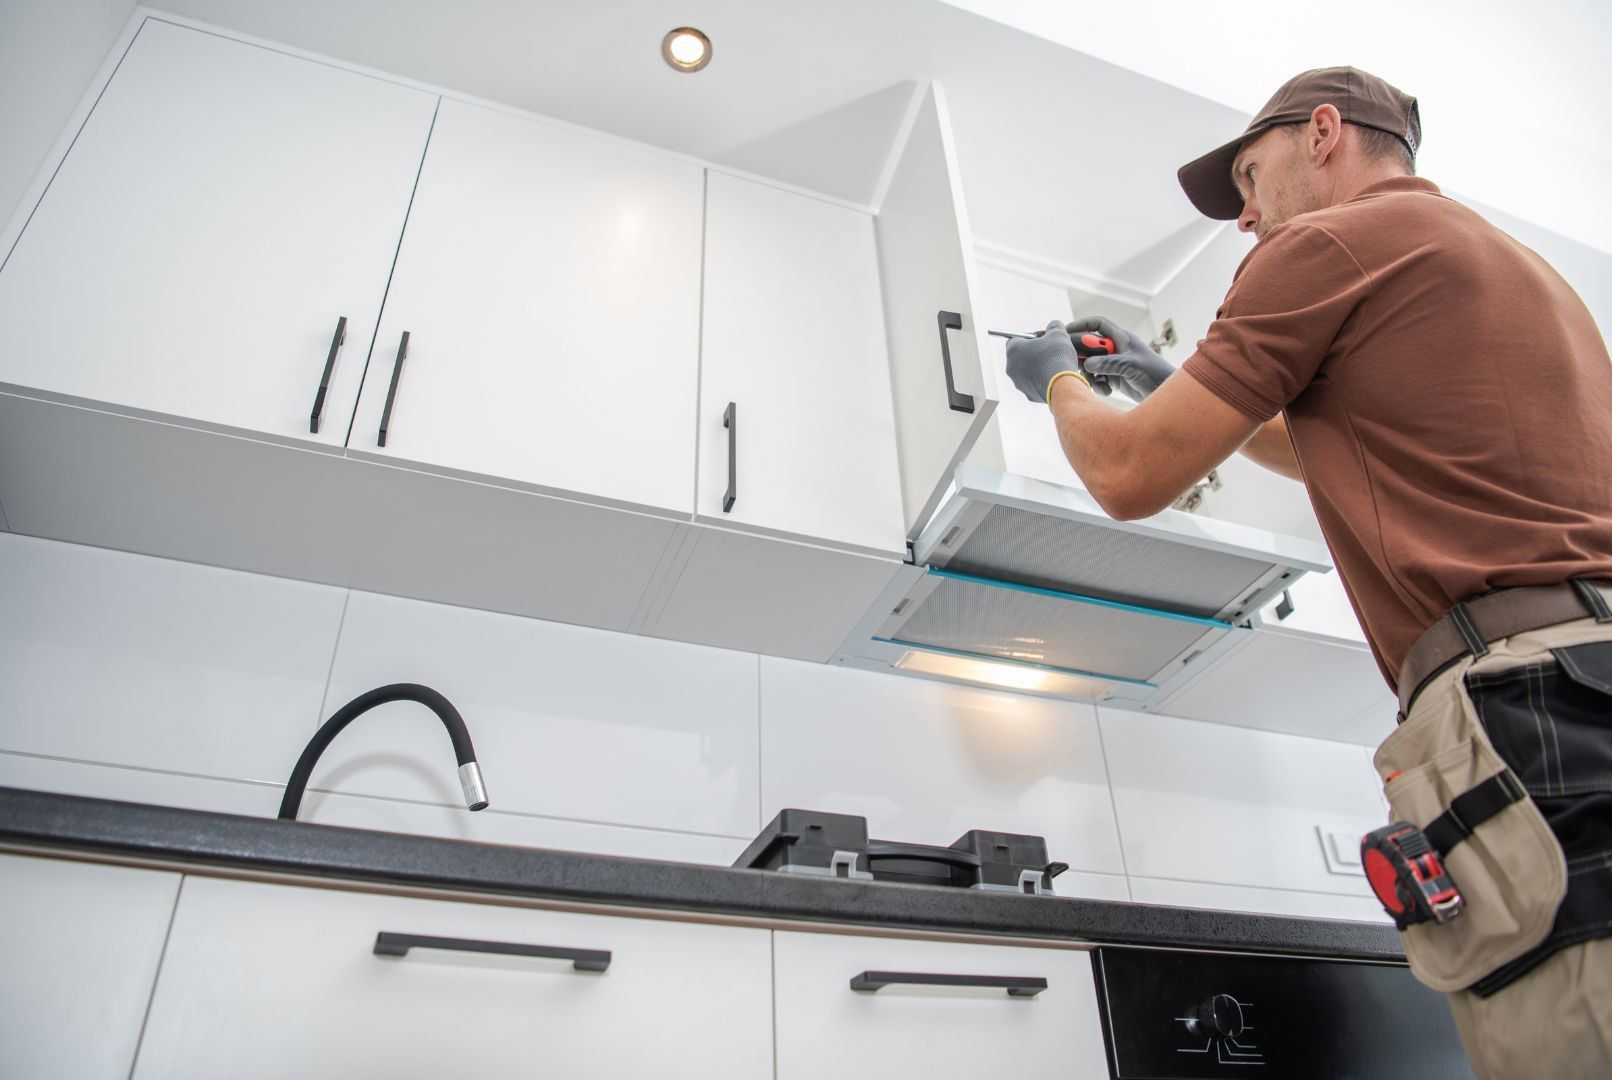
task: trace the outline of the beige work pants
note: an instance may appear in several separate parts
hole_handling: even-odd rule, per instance
[[[1445,992],[1478,1080],[1607,1080],[1612,1077],[1612,936],[1568,946],[1486,999],[1464,988],[1543,941],[1566,889],[1569,864],[1532,798],[1509,806],[1448,853],[1445,865],[1468,902],[1462,916],[1443,926],[1423,924],[1407,929],[1404,940],[1414,974],[1426,984]],[[1504,764],[1485,725],[1498,722],[1494,714],[1482,719],[1471,695],[1508,679],[1530,685],[1526,672],[1555,664],[1552,651],[1612,639],[1612,629],[1587,618],[1523,634],[1491,644],[1487,656],[1465,658],[1433,679],[1417,698],[1409,717],[1380,747],[1375,758],[1393,818],[1426,827],[1458,794],[1496,772]],[[1547,699],[1524,692],[1525,706],[1515,720],[1544,747],[1556,731]],[[1612,740],[1612,700],[1609,696],[1605,735]],[[1600,739],[1600,728],[1591,726],[1588,737]],[[1577,735],[1586,736],[1582,710]]]

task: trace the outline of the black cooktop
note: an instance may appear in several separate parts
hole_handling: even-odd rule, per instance
[[[869,839],[865,817],[797,809],[783,809],[732,865],[740,869],[763,869],[800,874],[1014,892],[1036,895],[1053,893],[1052,879],[1069,866],[1048,861],[1044,837],[973,829],[947,847]]]

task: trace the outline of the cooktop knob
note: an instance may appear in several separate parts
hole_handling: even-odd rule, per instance
[[[1217,994],[1208,998],[1194,1009],[1191,1014],[1194,1018],[1189,1025],[1195,1033],[1210,1037],[1235,1038],[1243,1033],[1245,1026],[1240,1004],[1228,994]]]

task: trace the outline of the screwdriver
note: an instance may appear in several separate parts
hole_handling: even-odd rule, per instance
[[[1104,337],[1092,332],[1084,332],[1078,338],[1071,336],[1080,365],[1082,374],[1086,374],[1083,362],[1090,357],[1100,355],[1111,355],[1118,351],[1112,338]],[[1045,329],[1029,333],[989,330],[988,334],[1000,337],[1014,339],[1030,339],[1037,338],[1045,334]],[[1112,391],[1106,376],[1098,375],[1088,375],[1094,390],[1105,396],[1109,395]]]

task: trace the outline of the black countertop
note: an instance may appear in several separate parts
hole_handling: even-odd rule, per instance
[[[1385,924],[1260,915],[1060,897],[1041,897],[915,885],[853,881],[458,841],[189,810],[0,787],[0,842],[197,865],[445,890],[768,919],[850,924],[878,928],[1024,937],[1123,945],[1178,946],[1403,962],[1398,934]]]

